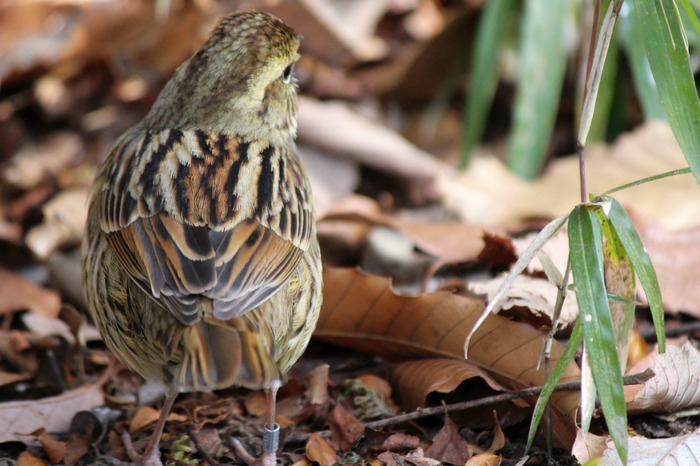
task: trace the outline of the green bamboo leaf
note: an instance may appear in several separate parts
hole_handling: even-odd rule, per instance
[[[579,318],[573,328],[567,344],[560,358],[555,365],[548,377],[538,398],[536,405],[534,409],[528,434],[528,439],[524,454],[526,456],[533,441],[542,418],[550,398],[559,381],[566,371],[574,357],[583,337],[582,326]]]
[[[509,167],[520,176],[531,179],[538,175],[544,163],[546,152],[556,117],[566,65],[567,57],[565,31],[572,18],[572,0],[543,1],[539,0],[526,0],[521,35],[519,69],[514,107],[513,124],[509,140],[507,157]]]
[[[608,79],[612,78],[609,74],[616,72],[615,47],[612,48],[613,55],[610,60],[606,60],[609,54],[615,24],[618,16],[617,1],[611,1],[609,5],[600,29],[591,69],[591,73],[587,83],[585,95],[580,118],[578,134],[578,142],[581,147],[585,146],[593,119],[594,109],[598,108],[597,103],[600,86],[604,76]],[[608,109],[612,96],[612,89],[614,79],[605,83],[608,88],[604,88],[607,94],[602,95],[608,99]],[[606,69],[607,75],[603,75]]]
[[[622,460],[626,463],[628,451],[627,446],[627,421],[622,378],[617,354],[612,320],[604,281],[602,239],[602,234],[597,212],[600,206],[586,205],[578,205],[572,212],[569,218],[569,241],[572,270],[579,308],[579,317],[582,321],[584,341],[594,379],[610,435]]]
[[[621,36],[621,43],[629,61],[632,78],[632,82],[646,118],[651,119],[666,120],[666,115],[661,104],[658,92],[646,53],[644,49],[643,40],[644,31],[634,18],[633,14],[630,10],[636,8],[634,2],[627,2],[623,7],[619,23]]]
[[[498,58],[507,18],[508,12],[512,10],[514,0],[491,0],[485,4],[481,19],[477,29],[471,66],[470,86],[465,105],[464,116],[465,128],[462,149],[461,167],[466,168],[475,147],[481,139],[498,81]]]
[[[616,199],[604,196],[603,201],[609,201],[611,207],[608,216],[625,250],[629,256],[630,260],[648,300],[654,324],[660,353],[665,353],[664,312],[661,293],[656,273],[649,256],[631,220],[624,209]]]
[[[676,138],[695,177],[700,183],[700,105],[689,61],[689,56],[678,10],[674,0],[636,0],[634,4],[635,20],[643,31],[642,38],[663,108]]]

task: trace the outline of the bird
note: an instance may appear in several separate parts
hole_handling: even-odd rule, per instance
[[[120,137],[98,167],[88,201],[88,217],[82,249],[83,283],[90,313],[108,349],[131,371],[163,383],[165,398],[154,432],[142,455],[135,451],[129,432],[121,433],[126,453],[134,463],[146,466],[161,465],[160,440],[167,417],[179,393],[208,391],[235,386],[265,390],[267,397],[262,456],[254,458],[236,441],[233,448],[248,464],[275,465],[279,427],[275,422],[276,391],[285,380],[285,374],[305,350],[318,319],[322,298],[322,269],[311,186],[295,146],[297,97],[293,68],[299,57],[300,36],[289,26],[268,12],[235,12],[223,17],[199,51],[177,68],[144,118]]]

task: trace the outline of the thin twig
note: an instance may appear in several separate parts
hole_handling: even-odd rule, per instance
[[[474,408],[488,406],[511,400],[535,396],[543,392],[543,385],[526,389],[504,393],[479,399],[427,408],[419,408],[413,412],[365,423],[365,428],[376,429],[410,421],[447,412],[468,410]],[[655,375],[650,368],[643,372],[622,377],[624,385],[634,385],[646,382]],[[580,390],[581,381],[572,381],[558,384],[553,392]],[[303,442],[310,437],[311,433],[293,433],[287,438],[287,442]],[[322,436],[331,436],[331,431],[316,432]]]

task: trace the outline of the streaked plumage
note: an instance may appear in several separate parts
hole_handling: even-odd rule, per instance
[[[310,186],[294,146],[296,97],[290,73],[297,56],[298,38],[290,28],[271,15],[255,12],[230,15],[217,27],[206,44],[175,73],[144,120],[121,137],[99,169],[92,191],[83,257],[84,280],[89,307],[108,347],[130,368],[146,378],[163,379],[168,391],[167,410],[178,392],[210,390],[234,385],[272,390],[272,398],[280,380],[305,349],[317,319],[321,301],[321,268]],[[147,448],[142,464],[158,464],[157,460]]]

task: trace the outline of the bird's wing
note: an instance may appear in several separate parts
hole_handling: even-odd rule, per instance
[[[203,297],[212,299],[214,316],[223,320],[242,314],[260,305],[282,287],[295,269],[313,234],[310,191],[296,156],[287,149],[272,147],[263,142],[249,142],[225,135],[209,135],[200,131],[167,130],[156,132],[137,129],[124,136],[113,149],[96,193],[100,207],[101,225],[120,263],[141,287],[183,323],[190,324],[199,320],[197,301]]]

